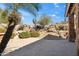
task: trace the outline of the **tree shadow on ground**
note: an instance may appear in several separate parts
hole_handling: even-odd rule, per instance
[[[43,39],[48,40],[64,40],[64,38],[60,36],[61,37],[49,34],[48,35],[43,38]]]

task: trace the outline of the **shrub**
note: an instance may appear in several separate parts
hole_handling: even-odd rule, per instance
[[[36,31],[32,31],[31,33],[30,31],[31,37],[38,37],[40,34]]]
[[[4,33],[5,31],[5,29],[0,28],[0,33]]]
[[[30,33],[28,32],[23,32],[19,33],[19,38],[23,38],[21,39],[25,38],[29,38],[30,37]]]
[[[24,28],[24,26],[21,26],[17,29],[19,30],[23,30]]]

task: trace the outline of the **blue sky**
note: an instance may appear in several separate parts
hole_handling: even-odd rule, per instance
[[[39,17],[40,16],[44,14],[45,15],[51,16],[53,23],[57,23],[63,21],[64,19],[65,8],[65,6],[66,8],[65,3],[40,3],[41,7],[41,8],[38,12]],[[33,21],[34,16],[29,13],[22,10],[23,11],[20,11],[22,15],[22,20],[23,24],[32,24],[32,19]],[[0,4],[0,8],[4,8],[3,9],[5,8],[3,4]]]

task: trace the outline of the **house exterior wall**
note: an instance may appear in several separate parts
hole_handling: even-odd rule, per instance
[[[77,51],[77,55],[79,56],[79,4],[78,3],[74,3],[72,7],[69,6],[69,7],[67,6],[66,9],[68,9],[68,10],[66,10],[66,12],[65,15],[66,17],[70,17],[70,15],[72,15],[73,12],[75,16],[71,17],[71,20],[70,19],[68,19],[70,21],[69,23],[69,29],[72,28],[73,26],[72,26],[73,24],[72,24],[72,21],[71,21],[73,18],[74,17],[74,20],[75,22],[74,23],[75,25],[74,24],[75,32],[76,32],[75,43],[76,43],[76,48],[78,49],[76,51]],[[71,32],[69,33],[69,36],[71,35]],[[71,9],[68,9],[68,8],[71,8]],[[72,25],[70,25],[71,23]],[[74,32],[74,31],[71,31]],[[73,36],[74,36],[74,33]],[[71,3],[70,4],[71,5]],[[70,11],[68,12],[68,11]],[[72,30],[72,29],[71,29]],[[70,30],[69,30],[70,31]]]

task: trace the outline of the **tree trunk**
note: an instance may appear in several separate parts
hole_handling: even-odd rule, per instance
[[[69,37],[68,38],[70,42],[75,42],[76,35],[74,25],[74,14],[73,14],[69,16],[69,22],[68,20],[69,24]]]
[[[6,33],[4,35],[0,44],[0,56],[2,54],[8,43],[12,35],[12,33],[15,27],[15,24],[11,25],[13,24],[9,23]]]
[[[75,39],[76,48],[77,56],[79,56],[79,3],[77,3],[76,6],[76,20],[74,21],[78,21],[76,23],[76,41]]]

